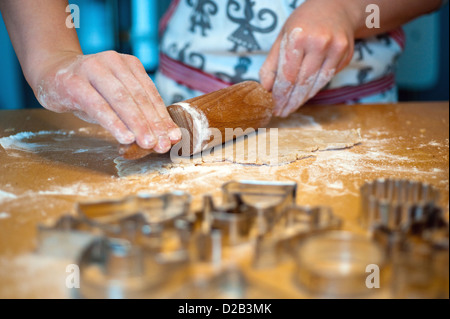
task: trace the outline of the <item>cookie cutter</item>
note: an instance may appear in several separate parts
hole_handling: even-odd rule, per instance
[[[428,184],[406,180],[380,179],[373,182],[363,185],[360,192],[361,196],[360,218],[362,226],[367,229],[372,230],[375,226],[380,224],[392,230],[399,229],[407,230],[413,223],[421,221],[435,209],[439,200],[439,193],[435,188]]]
[[[139,215],[141,220],[145,221],[148,224],[156,225],[175,218],[188,215],[191,199],[190,195],[182,192],[174,192],[161,195],[152,195],[142,194],[135,196],[131,196],[118,200],[94,202],[92,203],[78,203],[77,208],[78,213],[88,224],[102,229],[112,234],[120,232],[120,222],[134,216]]]
[[[213,228],[213,212],[215,209],[213,200],[211,196],[204,196],[203,201],[203,206],[202,210],[196,213],[193,237],[191,240],[191,256],[193,261],[207,262],[219,265],[222,260],[223,235],[222,237],[223,230],[217,228]],[[236,225],[231,225],[229,229],[235,229]],[[233,235],[227,237],[230,238],[234,238]]]
[[[424,237],[430,244],[432,248],[433,253],[432,254],[433,265],[432,270],[436,276],[437,285],[436,290],[436,297],[439,298],[449,299],[449,223],[447,219],[445,224],[437,230],[432,232],[425,232]]]
[[[260,235],[270,231],[277,217],[283,213],[285,209],[295,204],[297,188],[297,184],[293,182],[272,182],[250,181],[241,181],[239,182],[233,181],[223,185],[222,189],[223,193],[223,202],[230,203],[236,202],[241,213],[256,216],[256,233]]]
[[[429,215],[427,219],[412,225],[408,232],[394,231],[381,227],[376,228],[374,232],[374,239],[383,244],[387,249],[393,268],[392,292],[395,297],[402,298],[448,298],[449,292],[448,286],[449,270],[449,236],[448,223],[441,218],[440,210],[436,208],[436,213]]]
[[[148,298],[155,297],[165,289],[174,279],[177,283],[188,280],[189,274],[189,269],[187,261],[175,263],[167,263],[145,247],[133,245],[128,240],[113,238],[100,238],[87,247],[81,255],[78,261],[80,272],[80,287],[77,297],[89,299],[99,299]]]
[[[288,257],[291,257],[295,248],[304,238],[321,232],[340,229],[342,223],[341,219],[335,216],[331,208],[322,206],[314,207],[310,207],[292,206],[279,216],[271,232],[264,235],[259,236],[256,243],[255,254],[253,263],[254,267],[260,268],[265,267],[273,267],[277,265]]]
[[[190,195],[180,192],[175,192],[162,195],[144,195],[132,196],[116,201],[106,201],[91,203],[81,203],[77,205],[77,210],[82,220],[92,227],[100,230],[109,238],[125,239],[134,245],[141,245],[159,254],[166,259],[175,261],[188,258],[189,239],[193,228],[193,222],[192,217],[188,216],[191,199]]]
[[[38,254],[63,258],[70,259],[75,259],[86,246],[101,235],[80,219],[70,215],[64,215],[57,220],[52,226],[44,225],[38,225],[37,243],[38,241],[37,250]]]
[[[252,227],[255,221],[255,217],[247,212],[240,210],[236,202],[229,201],[222,205],[215,205],[211,196],[205,196],[204,201],[204,210],[205,214],[203,217],[203,227],[210,227],[211,230],[219,230],[222,237],[222,242],[224,246],[233,246],[249,242],[251,234]]]
[[[386,265],[386,257],[383,249],[374,241],[366,237],[352,233],[343,231],[329,231],[310,236],[303,241],[297,248],[295,254],[296,267],[294,274],[294,278],[300,289],[307,292],[313,296],[332,298],[348,297],[357,298],[368,296],[374,290],[367,288],[366,281],[368,274],[366,271],[368,266],[377,266],[381,275],[380,281],[384,282],[386,279],[383,275],[383,271]]]

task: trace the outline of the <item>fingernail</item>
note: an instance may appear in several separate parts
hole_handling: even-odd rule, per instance
[[[155,148],[156,151],[161,153],[165,153],[166,152],[170,149],[171,145],[171,143],[167,136],[160,136],[158,139],[158,144]]]
[[[130,144],[134,142],[135,141],[135,137],[133,133],[128,131],[127,133],[118,135],[117,138],[118,142],[122,144]]]
[[[143,142],[145,147],[150,148],[154,147],[156,143],[155,137],[152,135],[148,134],[144,136],[144,140]]]
[[[169,139],[173,142],[178,142],[182,137],[181,130],[179,128],[175,128],[170,130],[168,135]]]

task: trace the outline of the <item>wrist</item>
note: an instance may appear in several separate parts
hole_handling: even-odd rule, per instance
[[[53,72],[58,72],[56,70],[64,67],[69,64],[79,56],[83,54],[81,51],[65,51],[61,50],[61,51],[42,53],[37,56],[33,57],[26,61],[23,67],[24,74],[27,81],[30,86],[34,92],[37,92],[38,88],[47,77]]]
[[[356,37],[364,27],[365,29],[366,10],[365,1],[357,0],[335,0],[344,12],[351,28]]]

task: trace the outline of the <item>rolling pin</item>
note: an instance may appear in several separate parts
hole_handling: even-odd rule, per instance
[[[182,140],[178,143],[182,150],[189,150],[189,155],[195,154],[243,135],[247,129],[253,129],[264,128],[270,121],[272,117],[273,105],[272,95],[258,83],[253,81],[246,81],[217,91],[168,106],[168,111],[172,119],[182,130]],[[119,153],[123,158],[133,160],[142,158],[154,152],[153,150],[143,149],[134,143],[127,145],[120,145]],[[235,130],[234,134],[226,134],[226,128]]]

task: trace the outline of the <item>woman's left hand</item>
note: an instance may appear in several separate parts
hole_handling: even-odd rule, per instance
[[[345,5],[345,0],[308,0],[294,11],[286,22],[260,71],[261,84],[268,90],[272,91],[275,104],[274,115],[284,117],[294,112],[326,86],[333,76],[349,64],[353,56],[355,32],[355,18]]]

